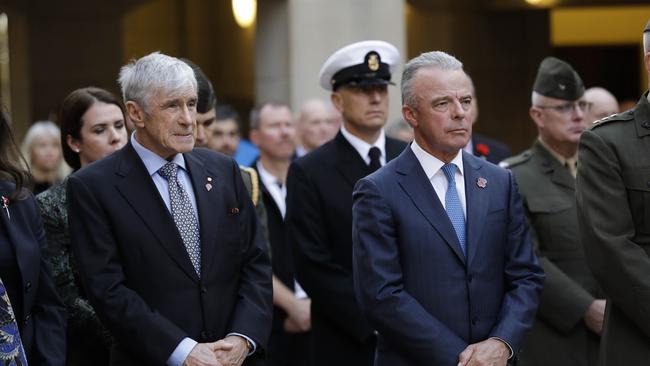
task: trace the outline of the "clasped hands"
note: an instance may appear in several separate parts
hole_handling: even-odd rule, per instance
[[[490,338],[481,342],[470,344],[459,356],[459,361],[458,366],[505,366],[509,357],[510,353],[509,347],[503,342],[494,338]]]
[[[246,340],[240,336],[230,335],[216,342],[206,343],[198,343],[188,355],[182,366],[240,366],[244,361],[249,352]]]

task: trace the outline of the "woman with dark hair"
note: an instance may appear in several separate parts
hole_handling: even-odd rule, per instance
[[[65,309],[57,294],[47,260],[47,246],[42,221],[32,194],[26,188],[30,183],[30,177],[23,167],[24,160],[17,147],[8,120],[4,113],[0,112],[0,276],[0,359],[4,364],[23,365],[27,362],[40,365],[65,365]]]
[[[80,285],[71,249],[67,216],[66,180],[37,196],[46,231],[53,270],[57,286],[69,313],[68,328],[68,365],[108,365],[111,336],[102,325],[86,298]],[[65,98],[60,111],[59,119],[64,159],[75,171],[123,147],[127,140],[123,107],[116,97],[106,90],[92,87],[75,90]]]

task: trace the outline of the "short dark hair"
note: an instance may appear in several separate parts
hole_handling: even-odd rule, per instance
[[[202,114],[208,112],[216,106],[216,98],[214,92],[213,86],[208,78],[198,65],[187,59],[180,58],[193,69],[197,84],[197,112]]]
[[[26,197],[28,190],[22,188],[27,188],[31,187],[31,177],[26,168],[27,164],[25,160],[21,154],[15,139],[8,117],[2,108],[0,111],[0,179],[14,183],[15,187],[13,192],[9,195],[9,199],[22,199]]]
[[[67,136],[69,135],[77,140],[81,140],[81,131],[83,124],[82,117],[91,106],[97,102],[102,102],[108,104],[113,104],[119,107],[124,117],[125,114],[124,107],[116,96],[109,92],[103,89],[95,87],[88,87],[75,90],[68,95],[63,102],[59,115],[59,121],[61,132],[61,145],[65,161],[73,170],[78,170],[81,166],[79,155],[70,148],[67,143]]]
[[[215,116],[216,121],[219,121],[231,119],[235,121],[239,126],[240,118],[238,112],[230,105],[223,104],[225,105],[219,105],[216,107]]]

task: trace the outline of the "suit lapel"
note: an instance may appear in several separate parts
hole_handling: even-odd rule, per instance
[[[442,237],[463,264],[465,263],[465,257],[460,248],[460,244],[457,237],[452,224],[437,195],[415,155],[410,148],[406,148],[400,156],[396,158],[396,169],[398,182],[410,198],[415,206],[426,219]]]
[[[466,232],[467,238],[466,243],[467,249],[468,263],[470,266],[477,251],[489,205],[489,199],[490,191],[489,181],[485,175],[481,174],[482,165],[478,163],[474,157],[468,154],[463,151],[463,159],[464,171],[467,219],[466,222]],[[481,177],[487,182],[484,188],[480,188],[478,182]]]
[[[129,142],[120,152],[121,159],[116,174],[123,178],[116,183],[116,188],[157,239],[170,256],[183,270],[189,276],[195,280],[199,280],[171,215],[143,163]],[[197,195],[197,202],[200,200]]]
[[[349,142],[345,138],[340,131],[339,131],[335,138],[336,148],[337,152],[335,165],[337,170],[342,174],[351,187],[355,185],[357,181],[369,174],[369,168],[359,154]]]
[[[220,177],[215,173],[208,170],[203,162],[194,154],[190,152],[182,155],[184,155],[187,168],[191,179],[196,200],[200,227],[201,255],[201,261],[202,273],[209,273],[211,264],[215,263],[214,258],[218,251],[217,244],[217,233],[221,230],[228,228],[221,228],[215,231],[215,225],[221,222],[226,222],[220,218],[228,213],[224,210],[219,210],[227,206],[223,202],[224,195],[221,193],[224,186],[224,182],[220,181]],[[210,190],[208,190],[208,184],[210,184]]]

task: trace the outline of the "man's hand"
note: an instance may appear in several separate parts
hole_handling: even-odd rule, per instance
[[[507,345],[498,339],[491,338],[481,342],[469,345],[459,356],[459,361],[458,366],[505,366],[510,355],[510,351]]]
[[[284,330],[289,333],[300,333],[309,331],[311,328],[311,318],[310,311],[311,299],[296,299],[293,303],[293,305],[287,313],[287,317],[284,322]]]
[[[244,361],[249,352],[246,340],[242,337],[234,335],[231,335],[218,342],[224,342],[231,345],[231,349],[225,349],[223,348],[216,351],[215,353],[216,359],[221,363],[218,365],[229,366],[240,366]]]
[[[220,341],[211,343],[200,343],[196,345],[188,355],[183,364],[183,366],[225,366],[215,357],[215,352],[226,352],[232,349],[233,345],[228,342],[221,340]]]
[[[591,331],[599,335],[601,335],[606,304],[606,300],[601,299],[599,300],[595,300],[591,303],[587,309],[583,318],[586,325]]]

